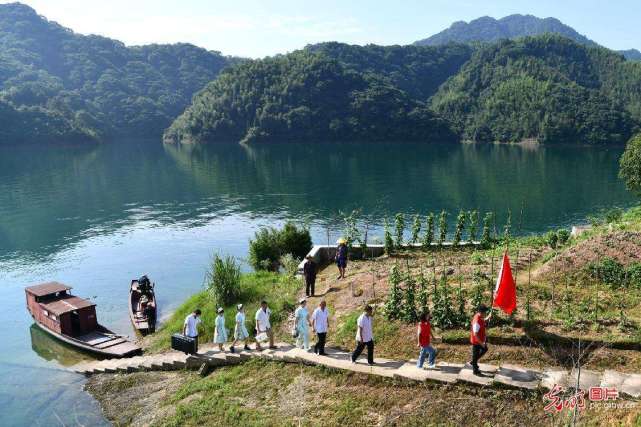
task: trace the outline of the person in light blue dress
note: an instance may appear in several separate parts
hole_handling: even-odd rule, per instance
[[[227,340],[227,331],[225,326],[225,322],[224,311],[222,307],[217,310],[218,315],[216,316],[215,324],[214,343],[218,344],[220,352],[224,351],[223,345]]]
[[[249,338],[249,334],[245,324],[245,313],[243,304],[237,304],[237,313],[235,319],[234,340],[230,348],[231,353],[235,353],[235,349],[234,347],[238,341],[245,341],[244,349],[248,351],[250,350],[248,344]]]
[[[297,334],[297,339],[296,343],[297,347],[302,348],[306,350],[310,350],[309,337],[309,328],[310,324],[308,311],[306,307],[306,299],[301,299],[299,303],[299,307],[295,311],[295,319]]]

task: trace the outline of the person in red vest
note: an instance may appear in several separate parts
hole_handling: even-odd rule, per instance
[[[428,369],[435,369],[435,359],[437,351],[431,344],[431,342],[434,337],[431,325],[431,317],[428,311],[422,313],[420,317],[420,321],[417,328],[417,344],[420,349],[419,358],[417,362],[417,367],[421,369],[427,356],[428,358]]]
[[[488,310],[487,306],[483,305],[480,305],[471,322],[470,341],[472,348],[472,360],[470,364],[472,365],[474,375],[480,376],[481,372],[478,365],[479,360],[487,351],[486,323],[490,320],[492,315],[485,317]]]

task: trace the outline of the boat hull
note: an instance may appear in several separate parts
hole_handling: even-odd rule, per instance
[[[138,354],[142,351],[140,347],[130,341],[124,340],[107,348],[99,348],[77,338],[56,332],[47,327],[36,320],[35,324],[41,329],[55,338],[83,351],[102,356],[112,358],[118,358],[129,357]],[[93,333],[100,334],[108,338],[108,334],[114,335],[111,331],[99,325],[100,330]]]

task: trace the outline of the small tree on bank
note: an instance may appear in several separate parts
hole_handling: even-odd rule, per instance
[[[434,240],[434,214],[430,212],[427,216],[426,221],[426,226],[423,241],[423,245],[424,249],[429,250]]]
[[[439,235],[437,243],[438,243],[439,247],[442,246],[446,239],[447,233],[447,212],[444,210],[440,212],[439,219]]]
[[[631,138],[627,143],[626,148],[620,159],[620,164],[619,175],[624,181],[627,188],[641,198],[641,132]]]

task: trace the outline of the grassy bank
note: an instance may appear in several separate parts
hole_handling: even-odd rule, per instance
[[[117,425],[194,426],[200,425],[241,426],[401,426],[450,425],[517,425],[522,426],[571,425],[571,410],[553,416],[544,412],[545,403],[541,394],[502,389],[487,389],[460,384],[450,385],[405,382],[300,365],[263,361],[254,359],[241,365],[221,368],[204,378],[190,372],[161,372],[120,375],[100,375],[90,378],[87,388],[102,404],[107,417]],[[598,411],[589,408],[579,414],[578,425],[602,426],[633,425],[641,422],[640,407],[635,408]]]
[[[296,294],[301,285],[300,280],[275,273],[264,272],[241,274],[240,295],[237,302],[225,308],[226,328],[233,333],[237,303],[243,303],[245,307],[248,330],[252,330],[254,315],[263,299],[267,301],[272,311],[271,321],[276,328],[295,308]],[[166,321],[158,331],[144,340],[143,344],[146,350],[152,352],[164,351],[170,348],[170,338],[173,333],[181,331],[185,317],[195,309],[200,308],[202,312],[202,319],[200,340],[203,342],[212,340],[217,308],[209,290],[204,289],[193,295],[177,308],[168,321]]]

